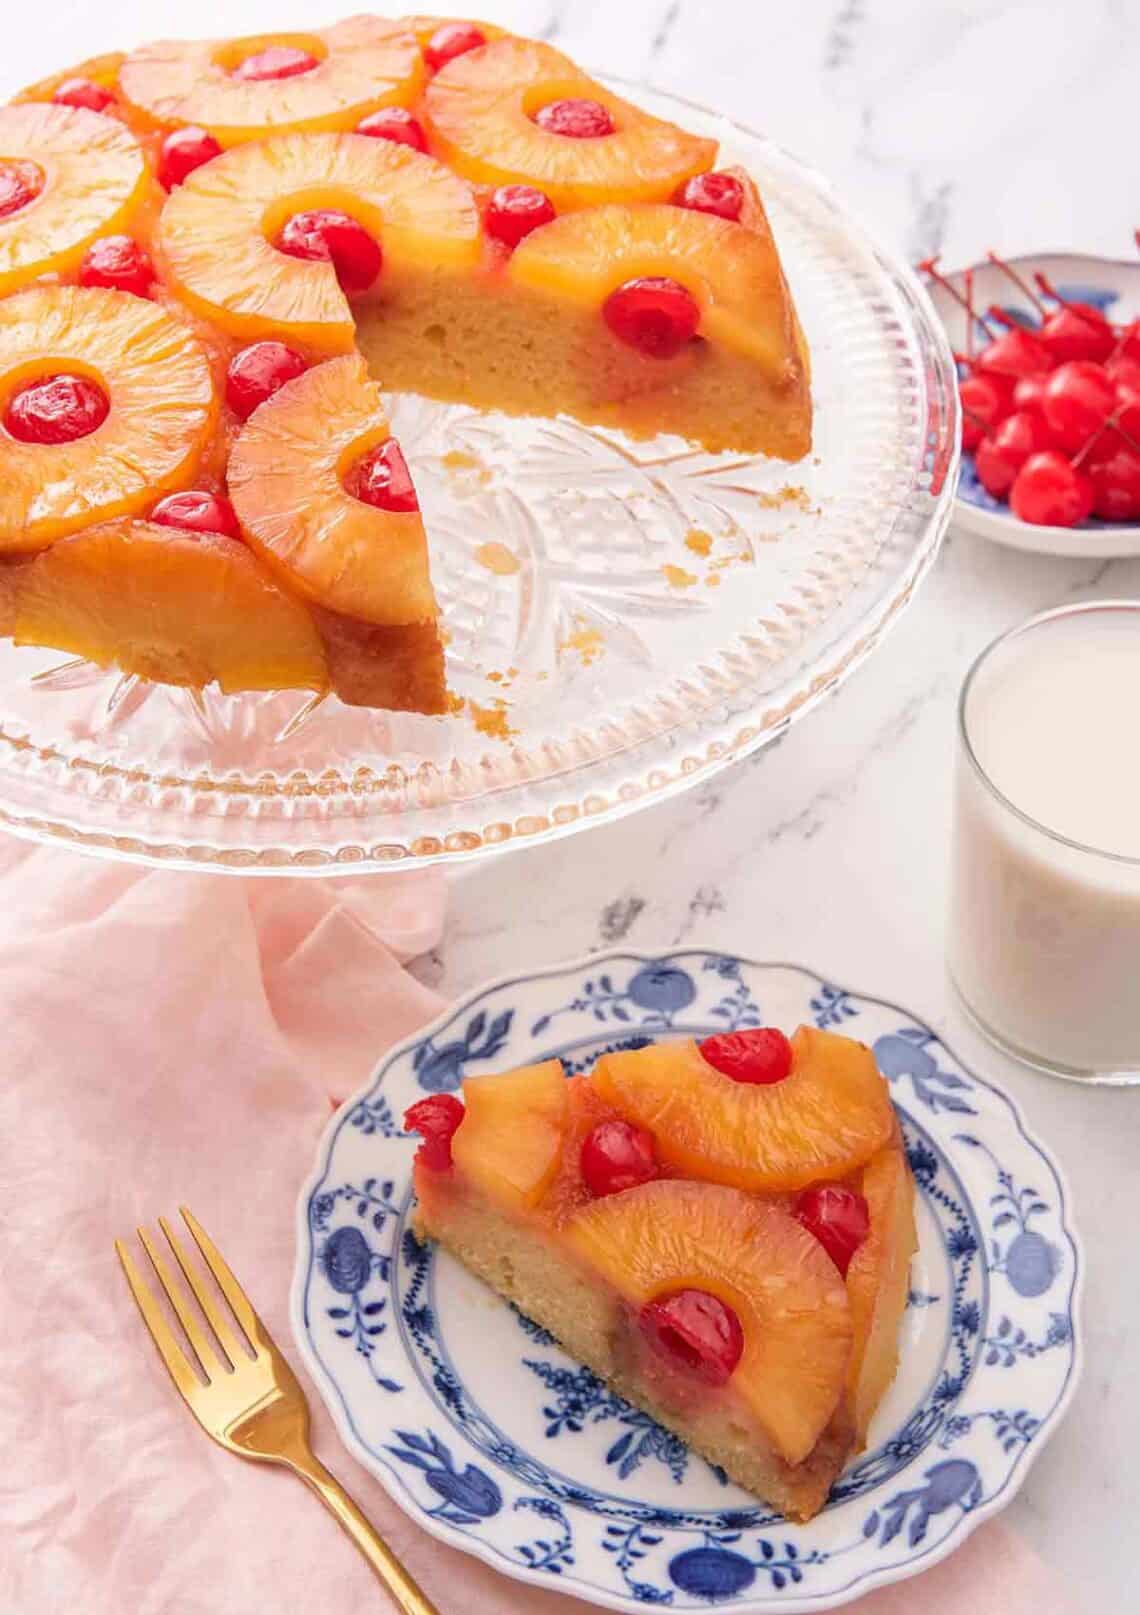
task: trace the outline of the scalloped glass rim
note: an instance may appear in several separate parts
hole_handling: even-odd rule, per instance
[[[125,860],[223,873],[336,875],[454,863],[573,833],[675,794],[769,743],[843,681],[879,643],[931,566],[953,509],[960,424],[954,366],[943,330],[918,280],[847,217],[825,181],[768,140],[692,102],[624,85],[643,105],[721,140],[724,160],[744,162],[761,184],[812,344],[820,449],[841,412],[844,444],[801,464],[703,455],[663,438],[646,445],[565,423],[513,422],[413,400],[402,433],[449,443],[483,432],[511,471],[498,493],[509,521],[524,517],[540,548],[530,556],[539,593],[544,568],[587,608],[583,622],[612,624],[619,639],[633,616],[683,624],[682,602],[699,631],[674,631],[687,660],[657,667],[642,647],[630,658],[579,653],[557,630],[580,619],[563,603],[548,622],[553,662],[527,667],[519,649],[519,705],[498,706],[503,674],[476,664],[479,645],[493,640],[499,605],[486,603],[489,576],[482,567],[433,556],[444,599],[455,592],[464,617],[450,651],[453,684],[492,717],[481,734],[466,713],[446,719],[405,718],[316,704],[296,692],[228,697],[149,686],[45,653],[0,646],[0,825],[22,836]],[[747,496],[770,517],[780,485],[801,477],[817,505],[782,546],[753,513],[733,522],[751,569],[727,573],[715,607],[659,583],[646,558],[693,562],[687,550],[668,550],[654,524],[671,500],[678,525],[692,515],[655,473],[680,464],[689,486]],[[609,587],[610,539],[604,521],[560,574],[541,544],[558,544],[564,523],[535,520],[542,498],[586,497],[567,483],[564,448],[626,462],[652,495],[620,541],[640,545],[615,593],[620,610],[590,604]],[[470,499],[478,457],[465,453],[451,509],[434,526],[447,546],[484,518]],[[783,596],[731,588],[775,553],[800,563],[799,572],[778,577]],[[549,457],[545,483],[523,465],[518,440],[526,436]],[[524,728],[508,740],[492,733],[499,716],[512,726],[519,711]],[[433,757],[397,741],[402,729],[429,741]],[[291,703],[259,738],[256,728],[275,703]],[[626,525],[636,499],[614,489]],[[846,441],[863,433],[862,460]],[[252,734],[251,762],[240,761],[241,747]],[[352,738],[331,745],[336,723]],[[265,745],[285,748],[266,766]],[[599,467],[581,473],[595,490]],[[702,642],[705,622],[721,635]],[[287,749],[304,732],[297,758]]]

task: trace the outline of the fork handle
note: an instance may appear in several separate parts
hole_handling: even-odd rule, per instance
[[[316,1494],[352,1539],[390,1595],[402,1615],[440,1615],[436,1606],[431,1602],[341,1484],[310,1451],[292,1458],[290,1466]]]

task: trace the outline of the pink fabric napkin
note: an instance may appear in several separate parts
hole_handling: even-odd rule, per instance
[[[363,1562],[324,1511],[291,1476],[240,1462],[206,1440],[179,1402],[128,1298],[111,1240],[187,1201],[222,1245],[279,1344],[295,1362],[286,1313],[293,1254],[292,1205],[334,1098],[358,1086],[383,1048],[431,1017],[440,1005],[400,964],[440,938],[443,882],[431,875],[357,882],[260,881],[149,872],[0,840],[0,1019],[5,1057],[0,1093],[0,1452],[0,1609],[10,1615],[350,1615],[389,1607]],[[420,1532],[343,1450],[314,1393],[314,1443],[446,1615],[576,1615],[589,1605],[515,1584]],[[882,1592],[850,1607],[867,1615],[898,1615],[917,1606],[932,1615],[984,1608],[988,1615],[1057,1615],[1057,1591],[1013,1534],[994,1523],[920,1583]]]

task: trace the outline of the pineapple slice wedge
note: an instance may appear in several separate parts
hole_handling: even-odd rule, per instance
[[[886,1085],[869,1050],[852,1040],[811,1027],[801,1026],[791,1039],[795,1058],[788,1078],[768,1086],[737,1083],[707,1063],[694,1040],[661,1043],[645,1049],[601,1056],[592,1078],[599,1094],[625,1117],[653,1132],[660,1158],[676,1170],[758,1192],[777,1193],[795,1191],[822,1180],[841,1177],[863,1165],[889,1142],[897,1125]]]
[[[744,1332],[744,1350],[732,1383],[778,1451],[790,1465],[806,1460],[839,1406],[851,1353],[852,1323],[844,1282],[818,1242],[783,1208],[724,1185],[660,1179],[596,1201],[579,1210],[565,1226],[566,1242],[634,1307],[640,1307],[664,1294],[691,1286],[709,1291],[737,1312]]]
[[[132,110],[151,127],[202,125],[225,147],[283,132],[331,132],[353,130],[366,115],[386,105],[408,105],[419,95],[426,71],[416,36],[403,24],[362,14],[313,33],[278,33],[225,40],[157,42],[129,54],[119,74],[122,91]],[[286,79],[247,81],[233,75],[233,69],[248,57],[272,45],[294,46],[313,56],[318,64],[309,71]]]
[[[351,352],[355,342],[351,309],[330,262],[297,259],[279,251],[271,242],[290,215],[310,209],[338,209],[357,219],[382,245],[385,261],[380,284],[419,272],[432,276],[473,268],[481,258],[480,218],[471,188],[433,159],[397,143],[355,135],[305,134],[278,136],[259,144],[238,147],[193,172],[172,194],[159,221],[159,245],[164,265],[182,300],[200,317],[216,322],[228,335],[246,341],[274,335],[323,355]]]
[[[34,164],[42,174],[43,185],[33,202],[0,219],[0,298],[47,274],[67,274],[75,269],[88,245],[98,236],[127,230],[150,185],[142,148],[131,132],[116,120],[82,108],[36,103],[0,107],[0,160]]]
[[[32,560],[17,587],[14,633],[16,644],[49,646],[156,681],[196,688],[216,681],[223,691],[327,688],[328,675],[320,638],[307,607],[284,591],[240,541],[214,534],[189,534],[144,521],[103,524],[97,530],[65,539]]]
[[[552,293],[571,302],[598,308],[621,283],[643,276],[662,276],[678,280],[693,294],[701,308],[700,334],[762,365],[772,378],[783,378],[798,362],[792,307],[771,235],[713,215],[667,205],[613,205],[562,216],[532,232],[517,248],[506,268],[514,284]]]
[[[214,429],[218,411],[210,363],[204,347],[184,322],[159,305],[123,292],[48,285],[0,301],[0,396],[10,396],[17,386],[61,371],[83,374],[97,382],[109,397],[110,409],[104,422],[87,436],[62,444],[26,443],[0,432],[0,552],[34,551],[96,523],[144,513],[161,495],[190,486]]]
[[[396,512],[371,506],[348,494],[342,478],[356,461],[390,437],[379,391],[359,354],[327,361],[294,379],[253,412],[234,445],[228,476],[229,493],[247,541],[294,590],[322,606],[363,622],[388,627],[433,621],[438,613],[429,575],[426,538],[419,511]]]
[[[491,185],[526,183],[542,188],[560,211],[611,202],[665,201],[684,180],[713,166],[717,145],[647,114],[582,73],[569,58],[547,44],[509,36],[492,41],[449,62],[428,85],[423,107],[433,147],[440,157],[472,182]],[[615,127],[614,133],[594,139],[575,139],[544,130],[531,117],[544,105],[565,98],[589,98],[607,107]]]

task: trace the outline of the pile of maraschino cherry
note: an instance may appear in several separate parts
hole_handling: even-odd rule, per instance
[[[967,317],[966,352],[956,354],[963,419],[963,450],[973,455],[978,480],[995,499],[1006,501],[1017,518],[1036,525],[1072,527],[1094,515],[1112,523],[1140,521],[1140,319],[1115,326],[1097,306],[1063,297],[1044,274],[1034,274],[1032,285],[993,252],[987,256],[1032,304],[1039,323],[1029,324],[992,303],[982,315],[974,307],[972,270],[964,273],[961,290],[940,272],[935,258],[918,267],[964,309]],[[978,348],[978,331],[985,334],[985,345]]]

